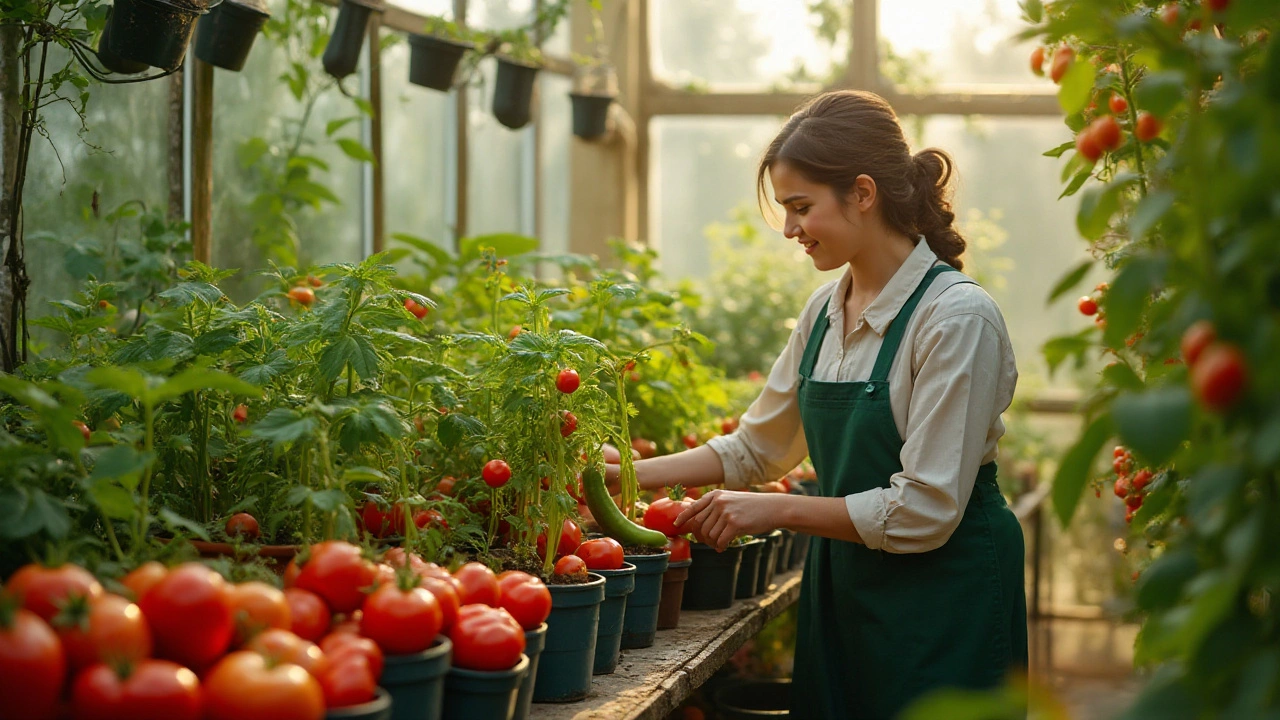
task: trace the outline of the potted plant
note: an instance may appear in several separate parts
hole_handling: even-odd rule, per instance
[[[682,610],[715,610],[730,608],[735,597],[738,574],[742,563],[743,544],[735,539],[724,552],[719,552],[714,548],[702,543],[691,543],[690,551],[693,562],[686,582],[682,604]]]
[[[742,543],[742,555],[739,572],[736,581],[734,598],[743,599],[754,597],[757,593],[757,579],[761,571],[761,559],[767,544],[763,538],[752,537]]]
[[[762,539],[766,542],[766,546],[762,552],[760,562],[760,569],[757,575],[756,595],[763,594],[772,582],[775,572],[779,552],[783,542],[783,533],[779,528],[769,533],[757,535],[757,538]]]
[[[605,598],[600,609],[593,669],[593,674],[609,674],[613,672],[618,662],[625,610],[628,597],[635,589],[636,566],[624,561],[623,546],[616,540],[609,537],[599,537],[582,542],[574,554],[582,559],[588,570],[604,577],[606,581]]]
[[[367,31],[368,21],[372,12],[383,12],[385,5],[378,0],[341,0],[338,15],[322,58],[323,68],[333,77],[340,80],[351,74],[356,68]]]
[[[597,139],[606,133],[609,108],[617,96],[617,80],[616,71],[612,64],[597,58],[590,61],[575,72],[574,85],[570,95],[572,105],[573,131],[574,135],[585,140]]]
[[[523,28],[498,36],[502,43],[502,51],[497,57],[497,68],[492,105],[492,111],[496,119],[503,125],[511,129],[521,129],[531,120],[534,91],[537,74],[542,65],[542,55]]]
[[[441,91],[448,91],[453,86],[458,67],[465,53],[475,48],[475,43],[468,39],[469,33],[455,23],[436,17],[429,17],[423,34],[409,34],[409,43],[411,50],[409,66],[409,81],[414,84]]]
[[[97,55],[98,59],[106,69],[112,72],[129,75],[141,73],[150,67],[147,63],[129,60],[112,53],[110,48],[111,10],[108,9],[107,21],[99,38],[97,49]]]
[[[224,0],[197,23],[195,49],[196,57],[209,64],[236,72],[242,69],[255,40],[270,16],[264,0]]]
[[[689,575],[689,568],[692,564],[690,549],[690,539],[686,536],[677,536],[672,538],[668,545],[669,557],[668,569],[664,574],[657,618],[656,629],[672,629],[678,627],[680,611],[683,599],[684,587]]]
[[[166,0],[116,0],[108,19],[107,44],[110,55],[130,61],[140,62],[167,70],[172,70],[182,63],[197,19],[208,12],[208,4],[202,0],[181,0],[177,3]]]

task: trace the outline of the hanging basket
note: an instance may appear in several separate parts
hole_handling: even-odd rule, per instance
[[[225,0],[197,23],[195,53],[197,58],[211,65],[236,72],[241,70],[257,37],[270,15],[264,5],[254,0]]]
[[[342,0],[332,32],[322,58],[322,64],[326,72],[335,78],[340,80],[351,74],[356,69],[367,31],[368,21],[372,11],[382,12],[385,6],[375,0]]]
[[[574,135],[585,140],[592,140],[603,136],[607,130],[607,122],[609,110],[615,98],[609,95],[587,95],[575,93],[570,93],[572,107],[573,131]]]
[[[124,59],[110,51],[111,9],[108,9],[107,20],[98,42],[97,55],[99,61],[105,69],[115,73],[129,75],[138,74],[147,70],[150,66],[145,63]]]
[[[534,86],[539,67],[522,64],[507,58],[498,58],[498,63],[492,107],[492,111],[496,119],[503,125],[511,129],[520,129],[530,122]]]
[[[409,81],[413,84],[445,92],[452,88],[458,66],[466,52],[474,48],[474,44],[466,41],[444,39],[430,35],[409,34],[409,43],[411,50],[409,65]]]
[[[205,5],[164,0],[116,0],[104,31],[107,36],[106,45],[109,54],[126,61],[141,63],[166,70],[171,70],[182,64],[197,18],[209,12]]]

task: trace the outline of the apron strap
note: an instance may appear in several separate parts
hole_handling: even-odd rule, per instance
[[[912,315],[929,286],[938,275],[949,271],[960,272],[950,265],[943,264],[935,266],[930,269],[900,310],[897,316],[890,323],[875,362],[869,382],[887,382],[890,371]],[[967,279],[959,282],[974,282]]]
[[[811,379],[813,370],[815,366],[817,357],[829,326],[827,311],[828,303],[823,303],[821,311],[815,321],[805,348],[799,371],[800,376],[805,379]]]

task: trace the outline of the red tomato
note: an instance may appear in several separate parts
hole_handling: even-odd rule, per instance
[[[622,545],[612,538],[606,537],[584,541],[579,545],[573,554],[581,558],[589,570],[617,570],[622,568],[624,561]]]
[[[1113,92],[1109,100],[1109,107],[1112,113],[1116,115],[1122,115],[1128,110],[1128,102],[1121,94]]]
[[[1104,151],[1113,151],[1119,148],[1123,142],[1123,133],[1115,116],[1107,115],[1098,118],[1091,123],[1093,138]]]
[[[1075,57],[1074,51],[1069,47],[1061,47],[1054,51],[1050,72],[1050,77],[1054,83],[1059,83],[1073,62]]]
[[[259,537],[260,531],[259,523],[251,514],[242,512],[232,515],[228,520],[225,527],[226,536],[231,537],[241,537],[249,541],[255,540]]]
[[[548,588],[538,577],[519,571],[505,571],[498,576],[501,593],[501,605],[517,622],[525,630],[537,629],[549,616],[552,606],[552,598]]]
[[[509,332],[508,337],[509,340],[512,340],[522,332],[523,332],[522,326],[517,324],[512,327]]]
[[[682,442],[689,450],[697,447],[699,443],[697,435],[690,433],[682,437]]]
[[[402,547],[395,547],[388,550],[383,556],[383,562],[395,569],[403,567],[407,564],[415,573],[428,564],[416,553],[412,552],[406,552]]]
[[[5,717],[43,719],[56,717],[62,687],[67,674],[67,664],[65,654],[56,634],[36,613],[18,607],[11,613],[0,613],[0,698],[4,698],[3,705]]]
[[[328,631],[331,621],[331,614],[323,599],[311,591],[298,588],[287,588],[283,592],[290,611],[290,630],[302,638],[311,641],[318,641]]]
[[[364,600],[365,590],[372,585],[376,577],[376,570],[373,563],[363,557],[359,547],[343,541],[325,541],[312,546],[309,558],[302,564],[296,583],[297,587],[313,591],[322,598],[333,612],[349,613],[359,608]]]
[[[562,523],[560,538],[556,551],[556,557],[562,557],[573,552],[582,541],[581,528],[573,520],[566,518]],[[547,540],[546,533],[542,532],[537,539],[537,552],[539,556],[545,557],[547,552]]]
[[[1126,456],[1127,452],[1123,446],[1115,446],[1113,450],[1113,458],[1120,458]]]
[[[326,636],[319,645],[326,658],[333,659],[347,653],[354,653],[365,657],[374,673],[375,678],[380,677],[384,666],[384,654],[374,641],[355,632],[342,632],[336,631]]]
[[[1044,76],[1044,71],[1043,67],[1045,58],[1046,51],[1044,47],[1038,46],[1032,50],[1029,60],[1031,70],[1036,76]]]
[[[90,442],[91,438],[91,431],[87,424],[78,420],[74,420],[73,424],[81,433],[84,441],[87,446]]]
[[[120,582],[132,592],[134,600],[138,601],[156,584],[167,575],[168,569],[159,562],[149,561],[131,571]]]
[[[136,661],[150,656],[152,649],[151,632],[138,605],[119,595],[106,594],[90,599],[79,597],[73,598],[55,619],[54,627],[57,631],[67,658],[68,670],[72,675],[89,666],[100,662],[113,663]]]
[[[405,309],[415,316],[419,320],[423,319],[430,312],[430,308],[417,303],[416,301],[411,298],[406,298],[404,301],[404,305]]]
[[[1118,497],[1123,499],[1130,493],[1131,487],[1128,479],[1122,476],[1116,480],[1113,486],[1113,493]]]
[[[1230,0],[1202,0],[1202,4],[1214,12],[1220,12],[1226,10],[1230,5]]]
[[[675,526],[675,520],[682,511],[694,503],[687,499],[679,501],[664,497],[656,500],[646,509],[642,519],[643,525],[647,528],[661,532],[669,537],[679,535],[683,532]]]
[[[1194,396],[1208,409],[1215,412],[1225,412],[1238,401],[1248,380],[1247,362],[1242,352],[1233,345],[1215,342],[1202,351],[1191,371],[1191,384]]]
[[[228,654],[209,672],[204,681],[205,720],[323,720],[325,713],[324,697],[320,686],[314,678],[301,667],[288,663],[271,665],[266,658],[256,653],[242,651]]]
[[[287,294],[290,299],[306,307],[310,307],[315,301],[316,297],[314,291],[307,287],[298,286],[290,289]]]
[[[127,674],[122,678],[111,665],[98,664],[88,669],[76,678],[71,692],[73,715],[77,720],[117,720],[124,717],[133,720],[199,720],[202,716],[202,693],[198,678],[190,669],[169,661],[144,659],[127,667]]]
[[[228,586],[221,576],[200,563],[187,563],[173,569],[143,597],[139,604],[152,632],[156,655],[196,669],[206,668],[226,651],[232,639],[233,625]]]
[[[316,288],[323,286],[323,281],[319,278],[314,275],[310,274],[306,277],[306,281],[311,287]]]
[[[507,611],[482,605],[464,605],[459,612],[451,638],[453,645],[453,665],[465,669],[488,671],[509,669],[518,664],[525,647],[525,637],[523,629]]]
[[[429,592],[434,596],[441,611],[441,632],[448,633],[456,619],[457,612],[461,605],[458,589],[460,585],[457,581],[451,578],[447,580],[438,576],[424,575],[420,574],[420,586]]]
[[[500,592],[496,576],[490,568],[480,562],[469,562],[456,570],[453,575],[460,583],[459,597],[461,605],[478,604],[483,604],[495,607],[499,606]]]
[[[392,533],[395,508],[384,510],[377,502],[370,500],[365,503],[361,511],[361,521],[365,529],[376,538],[383,538]]]
[[[100,583],[85,569],[71,564],[49,567],[33,563],[22,567],[10,579],[7,586],[8,591],[22,602],[23,607],[35,613],[47,622],[51,622],[58,612],[60,606],[73,596],[96,597],[103,595],[104,591]]]
[[[313,642],[306,640],[287,630],[272,628],[257,635],[246,645],[245,649],[262,655],[275,663],[292,663],[315,675],[325,657],[319,646]]]
[[[1092,124],[1084,129],[1077,135],[1076,142],[1077,153],[1088,162],[1092,163],[1100,159],[1103,153],[1103,149],[1094,136]]]
[[[580,384],[580,378],[578,373],[575,369],[569,368],[565,368],[560,371],[556,379],[556,387],[562,393],[567,394],[571,394],[579,388]]]
[[[561,412],[561,419],[560,432],[563,437],[567,437],[577,430],[578,425],[578,421],[575,415],[569,411],[565,410]]]
[[[493,459],[486,463],[482,470],[482,478],[487,485],[492,488],[498,488],[503,486],[510,480],[512,473],[510,467],[504,460],[498,459]]]
[[[262,582],[252,581],[231,586],[229,593],[230,603],[235,629],[235,639],[238,645],[261,632],[270,628],[289,630],[292,626],[291,607],[283,591]]]
[[[448,496],[452,496],[457,479],[451,476],[446,476],[437,483],[436,491]]]
[[[566,555],[558,560],[555,564],[554,569],[554,574],[559,575],[575,575],[579,573],[585,573],[587,569],[585,562],[579,557],[575,555]]]
[[[721,428],[722,434],[730,434],[738,429],[739,423],[738,418],[734,417],[726,418],[721,421]]]
[[[248,406],[242,403],[235,407],[232,414],[233,420],[238,423],[244,424],[248,418]]]
[[[1160,18],[1165,24],[1171,27],[1177,27],[1179,23],[1181,14],[1181,9],[1177,2],[1169,2],[1162,6],[1159,11]]]
[[[376,693],[377,679],[364,656],[353,653],[345,653],[337,656],[322,663],[315,676],[322,690],[326,707],[330,709],[362,704],[371,701]]]
[[[385,654],[401,655],[422,652],[431,646],[442,627],[443,615],[439,604],[432,593],[421,587],[404,590],[393,584],[382,586],[369,595],[364,604],[360,628],[362,634],[376,642]]]
[[[1136,492],[1129,495],[1126,499],[1126,507],[1130,512],[1134,512],[1142,506],[1143,502],[1143,494]]]
[[[1181,351],[1184,361],[1190,366],[1194,366],[1204,349],[1216,340],[1216,330],[1213,324],[1207,320],[1200,320],[1188,327],[1181,338]]]
[[[669,538],[666,548],[670,553],[669,562],[674,563],[686,560],[691,559],[691,553],[689,540],[683,536],[677,536]]]
[[[1136,125],[1134,129],[1135,138],[1143,142],[1148,142],[1157,137],[1162,132],[1162,122],[1155,116],[1145,111],[1138,113]]]

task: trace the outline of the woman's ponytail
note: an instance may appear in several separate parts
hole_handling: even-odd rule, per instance
[[[935,148],[928,148],[912,156],[912,165],[915,171],[915,194],[917,198],[916,230],[924,236],[937,258],[961,270],[964,262],[960,259],[966,248],[966,242],[954,226],[955,215],[951,203],[951,179],[953,172],[953,161],[947,153]]]

